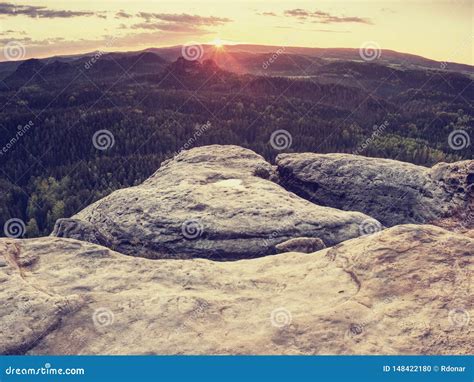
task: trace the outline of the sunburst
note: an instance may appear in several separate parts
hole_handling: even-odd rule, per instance
[[[219,49],[223,47],[224,43],[221,39],[217,37],[217,38],[214,39],[211,43],[214,47]]]

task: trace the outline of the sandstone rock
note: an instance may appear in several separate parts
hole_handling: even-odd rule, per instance
[[[317,238],[307,238],[303,237],[301,238],[295,238],[276,245],[275,247],[278,253],[291,252],[312,253],[320,250],[326,248],[325,244],[321,239]]]
[[[3,239],[0,243],[0,261],[3,265],[0,269],[0,339],[0,354],[22,354],[39,342],[42,338],[58,327],[62,318],[81,303],[77,296],[61,296],[47,289],[43,289],[29,282],[24,270],[27,266],[30,270],[38,259],[39,251],[24,253],[20,256],[20,247],[19,242]],[[59,249],[60,239],[51,239],[46,244],[46,248],[54,248]]]
[[[2,329],[0,353],[55,354],[472,354],[474,350],[472,283],[474,240],[433,226],[423,225],[396,226],[373,235],[362,236],[308,256],[292,253],[234,262],[215,262],[203,259],[181,260],[152,260],[121,255],[103,247],[70,239],[48,238],[0,241],[0,256],[8,260],[8,267],[0,268],[1,299],[0,322]],[[26,309],[21,307],[26,297],[32,304]],[[13,252],[16,262],[10,261]]]
[[[85,221],[78,220],[78,219],[63,218],[57,220],[53,231],[51,236],[62,237],[66,237],[81,240],[100,245],[109,247],[112,245],[107,238],[93,225]]]
[[[260,156],[249,150],[235,146],[223,146],[215,145],[192,149],[181,153],[173,159],[165,162],[158,171],[141,185],[116,191],[83,210],[72,218],[94,226],[97,231],[102,233],[117,251],[130,255],[154,258],[181,258],[206,257],[225,260],[263,256],[274,253],[274,245],[292,238],[301,236],[321,238],[329,246],[360,235],[360,227],[369,217],[358,212],[348,212],[315,205],[287,191],[270,180],[275,175],[273,167]],[[88,235],[81,238],[74,234],[73,238],[88,240]],[[68,236],[68,231],[62,230],[62,236]]]
[[[282,154],[277,157],[277,164],[282,184],[288,189],[318,204],[346,210],[355,210],[368,214],[387,226],[408,223],[428,223],[452,216],[467,208],[474,197],[474,161],[463,161],[450,164],[442,163],[429,168],[387,159],[371,158],[347,154],[324,154],[304,153],[302,154]]]

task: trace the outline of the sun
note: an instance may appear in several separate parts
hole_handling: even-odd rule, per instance
[[[222,48],[224,43],[223,42],[220,38],[216,38],[210,43],[216,48]]]

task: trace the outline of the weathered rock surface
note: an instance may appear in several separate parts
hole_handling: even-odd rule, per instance
[[[37,255],[41,253],[41,249],[46,250],[52,249],[54,245],[52,241],[45,241],[37,246],[34,252],[22,252],[19,241],[11,241],[3,239],[0,243],[0,333],[0,354],[22,354],[39,342],[43,337],[58,327],[63,316],[72,310],[80,301],[77,296],[72,295],[67,298],[51,291],[47,287],[44,289],[26,280],[25,269],[33,269],[38,259]]]
[[[112,245],[102,233],[93,225],[85,221],[82,221],[78,219],[65,218],[61,218],[56,221],[52,234],[52,236],[61,237],[65,237],[74,239],[81,240],[100,245],[109,247]]]
[[[303,237],[301,238],[295,238],[276,245],[275,247],[278,253],[291,252],[312,253],[320,250],[326,248],[326,246],[322,240],[318,238],[307,238]]]
[[[348,154],[325,154],[303,153],[301,154],[282,154],[277,157],[277,164],[282,184],[288,189],[318,204],[346,210],[354,210],[368,214],[387,226],[409,223],[428,223],[453,216],[467,210],[474,199],[474,161],[463,161],[450,164],[442,163],[429,168],[392,160],[366,157]],[[463,218],[458,221],[464,223]]]
[[[235,146],[223,146],[215,145],[197,148],[181,153],[172,160],[166,161],[155,174],[139,186],[119,190],[81,211],[73,219],[83,221],[105,236],[113,249],[125,254],[153,258],[176,258],[207,257],[215,259],[237,259],[245,257],[251,258],[274,253],[274,245],[292,238],[302,236],[320,238],[329,246],[360,235],[360,227],[369,217],[358,212],[349,212],[315,205],[289,192],[270,180],[275,176],[273,167],[261,157],[250,150]],[[68,230],[60,230],[62,236],[68,236]],[[88,234],[81,239],[88,240]],[[73,238],[82,238],[74,234]]]
[[[51,237],[27,240],[0,239],[0,331],[0,353],[31,354],[472,354],[474,350],[472,283],[474,240],[433,226],[423,225],[396,226],[376,234],[354,239],[310,255],[292,253],[234,262],[214,262],[203,259],[181,260],[152,260],[121,255],[106,248],[76,240]]]

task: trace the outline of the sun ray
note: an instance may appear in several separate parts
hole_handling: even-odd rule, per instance
[[[222,40],[218,37],[214,39],[211,43],[216,48],[222,48],[224,44]]]

